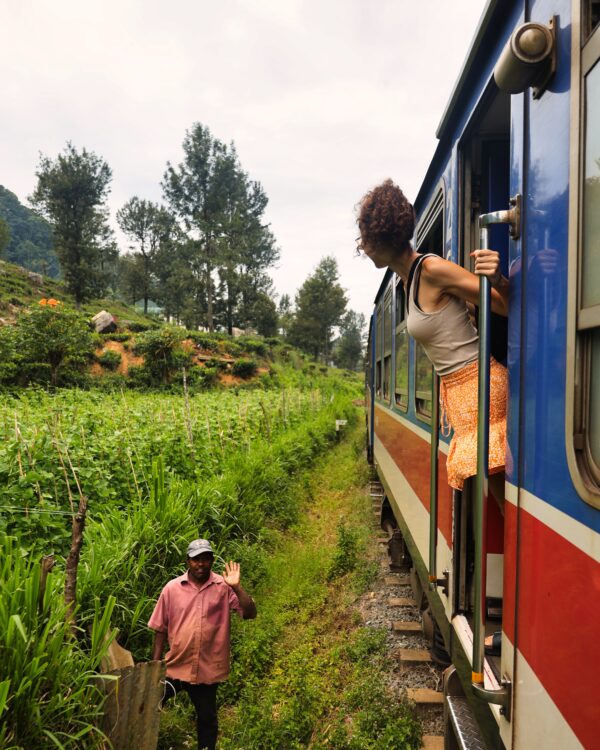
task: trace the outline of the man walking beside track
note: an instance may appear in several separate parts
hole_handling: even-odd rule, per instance
[[[183,689],[187,692],[196,710],[198,750],[215,750],[218,730],[216,696],[218,684],[228,677],[230,665],[230,614],[232,609],[245,619],[254,619],[257,613],[255,603],[240,585],[240,565],[235,562],[226,563],[223,576],[212,573],[214,554],[209,540],[197,539],[190,543],[187,550],[187,573],[168,582],[162,591],[148,624],[155,633],[152,660],[161,660],[167,640],[170,648],[166,656],[167,670],[166,690],[163,704]]]

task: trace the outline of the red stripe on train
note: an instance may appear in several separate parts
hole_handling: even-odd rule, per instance
[[[428,512],[430,507],[429,496],[430,444],[377,406],[375,412],[375,433],[386,449]],[[440,452],[438,460],[439,483],[438,498],[438,527],[450,548],[452,547],[452,491],[447,482],[446,462],[445,455]]]
[[[516,636],[517,646],[585,748],[598,747],[600,732],[600,713],[598,709],[598,677],[600,673],[600,641],[598,625],[600,621],[600,564],[524,510],[520,510],[518,565],[519,577],[517,592],[518,603]],[[516,572],[513,558],[505,556],[505,613],[511,612],[514,604],[514,576]],[[507,502],[507,522],[510,516],[510,533],[515,535],[507,549],[512,549],[516,535],[516,507]],[[514,643],[515,634],[505,622],[504,629]]]

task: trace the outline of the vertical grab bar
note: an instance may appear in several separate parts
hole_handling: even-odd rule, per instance
[[[488,278],[481,276],[479,291],[479,330],[477,464],[473,513],[475,540],[473,648],[472,659],[472,688],[474,693],[486,702],[500,705],[502,714],[510,720],[511,696],[511,683],[507,680],[502,680],[502,687],[495,690],[484,688],[484,681],[485,595],[486,573],[484,557],[484,536],[487,526],[485,512],[488,494],[489,464],[490,363],[491,286]],[[520,195],[510,200],[513,207],[509,210],[489,213],[479,216],[479,248],[487,248],[489,244],[488,225],[508,222],[511,226],[510,235],[516,240],[520,232]]]
[[[446,585],[446,579],[437,580],[437,538],[438,516],[438,460],[439,438],[439,402],[440,390],[439,377],[434,370],[432,378],[432,405],[431,428],[430,469],[430,517],[429,540],[429,586],[432,591],[439,583]]]
[[[489,424],[490,398],[489,394],[490,366],[490,314],[491,290],[489,278],[481,276],[479,287],[479,340],[478,375],[477,467],[473,513],[475,540],[474,579],[475,600],[474,604],[472,685],[483,685],[484,638],[485,616],[484,618],[485,596],[484,534],[486,526],[485,514],[488,492],[489,446]],[[480,224],[488,215],[480,218],[479,247],[487,248],[489,243],[487,224]]]

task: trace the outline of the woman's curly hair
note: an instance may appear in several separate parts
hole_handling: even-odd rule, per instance
[[[374,188],[363,197],[359,204],[359,209],[357,221],[360,232],[362,245],[391,245],[403,249],[407,246],[413,234],[415,221],[414,209],[401,190],[391,179],[387,179],[380,185]]]

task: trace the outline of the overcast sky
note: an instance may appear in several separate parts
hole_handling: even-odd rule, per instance
[[[69,140],[102,156],[114,170],[110,203],[112,215],[132,196],[161,201],[160,184],[167,160],[179,164],[184,133],[196,121],[208,126],[218,139],[235,142],[243,168],[263,185],[269,198],[267,215],[281,250],[281,261],[272,274],[278,293],[293,293],[326,253],[336,256],[351,308],[368,315],[381,275],[369,262],[353,257],[356,230],[354,206],[366,190],[390,175],[414,199],[436,146],[435,131],[456,80],[484,6],[484,0],[162,0],[3,0],[0,6],[2,93],[2,116],[0,122],[0,182],[24,201],[34,188],[39,152],[54,158]]]

